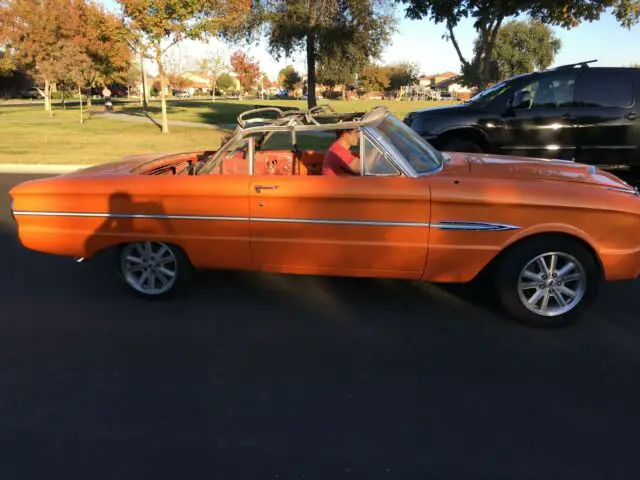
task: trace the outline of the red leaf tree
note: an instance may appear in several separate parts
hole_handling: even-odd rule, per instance
[[[238,80],[241,86],[241,95],[252,90],[256,81],[260,76],[260,70],[259,63],[256,61],[245,52],[238,50],[232,54],[230,60],[231,66],[234,72],[238,76]]]

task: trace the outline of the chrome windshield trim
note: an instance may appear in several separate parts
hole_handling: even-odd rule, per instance
[[[252,218],[241,216],[186,215],[178,214],[131,214],[109,213],[75,212],[18,211],[11,212],[16,216],[78,217],[103,218],[150,219],[220,221],[244,221],[278,223],[317,224],[355,226],[386,226],[409,227],[430,227],[442,230],[457,231],[503,231],[520,229],[521,227],[507,224],[484,222],[450,221],[430,222],[390,221],[358,220],[332,219],[288,218],[256,217]]]
[[[387,155],[394,165],[406,176],[412,178],[418,177],[418,175],[414,168],[410,165],[398,151],[384,139],[380,133],[375,130],[375,127],[366,126],[361,128],[361,129],[370,141],[378,148]]]

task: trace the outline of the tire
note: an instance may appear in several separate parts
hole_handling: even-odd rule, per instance
[[[166,299],[174,296],[182,292],[190,282],[194,270],[188,257],[180,247],[172,244],[154,241],[141,241],[122,245],[118,250],[116,256],[116,265],[118,276],[131,291],[139,296],[149,299]]]
[[[532,327],[543,328],[563,327],[572,324],[580,318],[595,299],[602,282],[602,271],[596,258],[584,245],[574,239],[562,237],[544,237],[523,242],[505,253],[497,265],[494,278],[497,293],[503,307],[511,318],[521,324]],[[557,265],[551,270],[554,256]],[[547,270],[543,269],[541,261],[546,265]],[[543,308],[546,300],[546,310]]]
[[[457,152],[472,153],[484,153],[482,148],[479,145],[472,141],[461,139],[452,139],[447,141],[446,141],[442,150],[443,151]]]

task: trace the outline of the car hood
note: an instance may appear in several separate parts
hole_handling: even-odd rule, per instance
[[[470,175],[476,177],[510,179],[546,180],[578,183],[633,190],[631,186],[619,178],[594,166],[567,161],[541,159],[510,156],[467,154],[456,154],[452,154],[452,159],[468,162]]]

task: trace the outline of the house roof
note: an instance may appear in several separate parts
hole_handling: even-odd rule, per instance
[[[447,79],[460,76],[458,73],[456,73],[449,71],[432,75],[423,75],[418,78],[421,80],[432,80],[438,78],[442,78]]]

